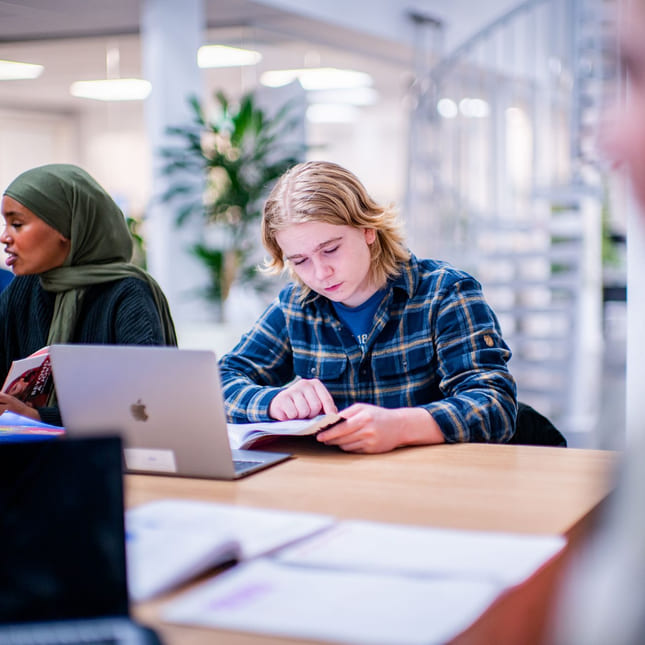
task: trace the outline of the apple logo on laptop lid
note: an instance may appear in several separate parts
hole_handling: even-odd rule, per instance
[[[130,409],[131,414],[134,419],[138,421],[143,421],[143,422],[148,420],[148,415],[146,411],[146,407],[140,398],[135,403],[131,404]]]

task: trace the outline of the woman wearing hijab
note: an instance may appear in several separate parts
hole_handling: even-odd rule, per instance
[[[0,295],[0,384],[5,380],[12,361],[26,357],[42,347],[56,343],[176,345],[175,330],[165,296],[151,276],[130,262],[133,249],[132,240],[121,210],[101,186],[87,173],[75,165],[51,164],[29,170],[18,176],[5,190],[1,206],[5,227],[0,239],[7,255],[6,263],[16,277]],[[58,408],[54,406],[33,409],[14,397],[0,393],[0,414],[6,410],[58,425],[62,424]]]

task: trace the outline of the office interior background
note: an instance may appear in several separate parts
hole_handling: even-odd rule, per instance
[[[306,145],[306,158],[334,160],[357,174],[376,200],[398,204],[413,253],[447,260],[473,273],[482,283],[514,354],[510,366],[517,379],[519,397],[550,417],[575,447],[622,448],[639,418],[639,366],[627,359],[639,355],[638,301],[626,298],[628,276],[639,276],[639,260],[627,259],[626,233],[641,243],[627,184],[610,170],[598,148],[598,125],[609,104],[621,100],[624,88],[616,67],[614,30],[618,3],[607,0],[451,0],[323,1],[269,0],[5,0],[0,1],[0,61],[30,63],[34,78],[16,78],[0,64],[0,185],[3,189],[21,170],[48,162],[76,162],[96,177],[136,223],[145,241],[148,268],[167,293],[178,326],[180,346],[226,350],[262,309],[266,296],[235,286],[226,302],[226,322],[216,322],[207,303],[193,295],[207,276],[186,247],[207,233],[196,219],[177,227],[172,205],[159,199],[170,181],[159,170],[159,149],[168,142],[167,128],[189,121],[187,96],[198,95],[207,110],[215,110],[214,93],[221,90],[234,102],[250,91],[269,113],[288,100],[296,104],[300,120],[290,136]],[[129,78],[149,80],[148,96],[137,100],[99,100],[71,95],[73,82]],[[220,45],[252,52],[250,61],[201,68],[196,51],[203,45]],[[351,74],[310,78],[304,72],[330,68]],[[291,70],[284,80],[271,79],[270,72]]]

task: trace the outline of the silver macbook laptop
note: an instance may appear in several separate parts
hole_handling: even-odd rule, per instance
[[[121,433],[124,443],[124,462],[127,472],[134,472],[223,479],[235,479],[289,458],[288,454],[246,450],[230,450],[224,405],[216,356],[212,351],[143,346],[87,345],[54,345],[50,349],[53,376],[63,424],[70,437],[102,434],[107,430]]]

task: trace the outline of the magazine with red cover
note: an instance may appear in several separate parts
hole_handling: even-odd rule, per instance
[[[29,406],[35,408],[46,406],[50,395],[53,389],[53,379],[48,347],[45,347],[23,359],[13,361],[8,374],[2,387],[2,391],[22,401]]]

